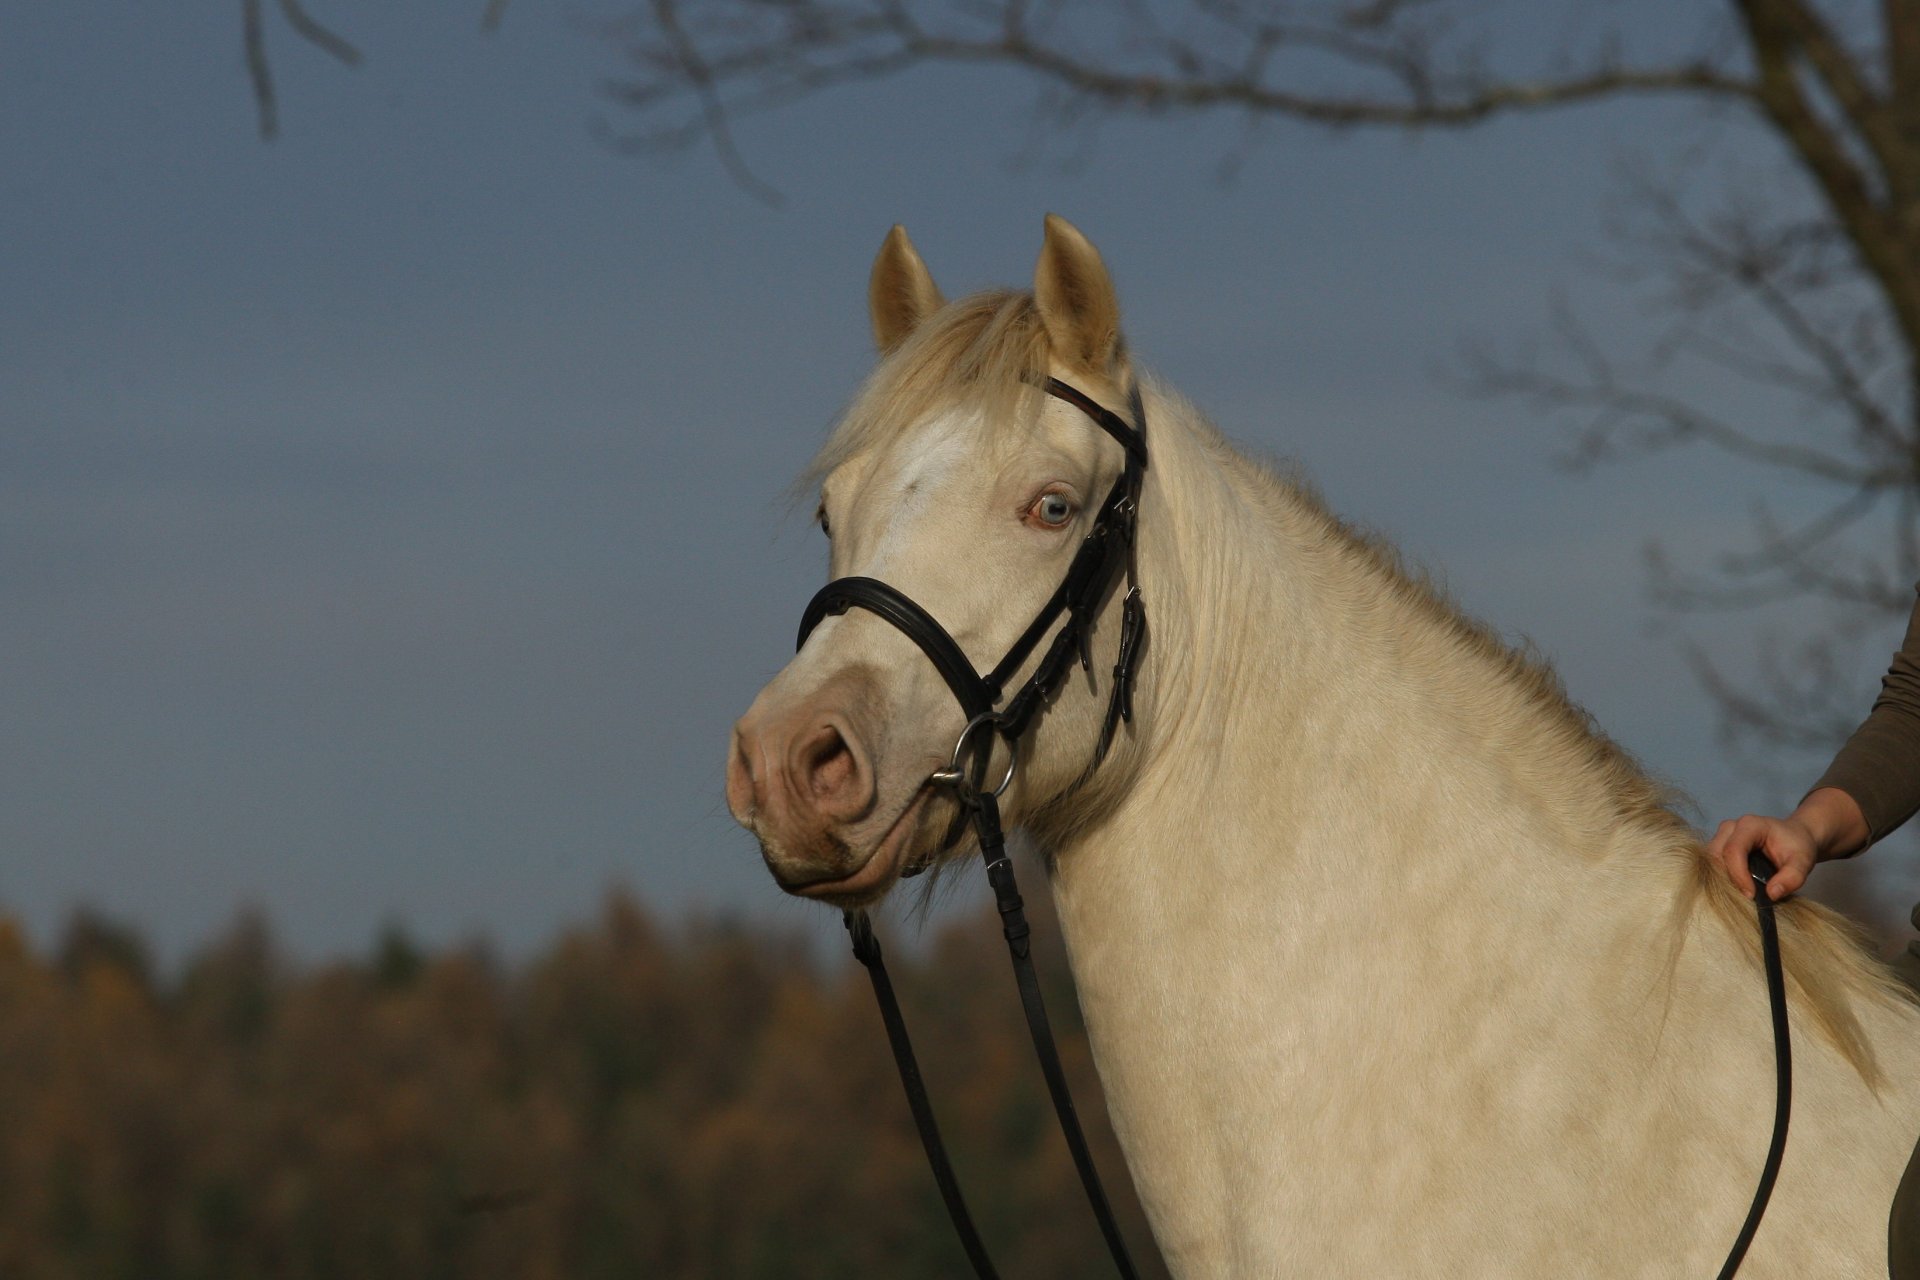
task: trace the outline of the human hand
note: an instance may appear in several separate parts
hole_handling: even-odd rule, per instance
[[[1790,816],[1779,818],[1751,814],[1720,824],[1706,850],[1725,869],[1743,896],[1754,897],[1754,884],[1750,869],[1750,855],[1756,851],[1764,853],[1778,869],[1768,882],[1769,898],[1778,901],[1802,886],[1816,861],[1848,856],[1867,846],[1872,836],[1859,804],[1846,791],[1833,787],[1821,787],[1808,794]]]
[[[1768,882],[1769,898],[1777,902],[1803,885],[1818,858],[1819,842],[1811,829],[1796,817],[1779,818],[1752,814],[1720,823],[1706,850],[1721,864],[1736,886],[1746,897],[1753,898],[1755,886],[1749,862],[1754,851],[1764,853],[1777,869]]]

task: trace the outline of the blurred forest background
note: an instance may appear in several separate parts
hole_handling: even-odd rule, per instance
[[[801,935],[721,923],[665,926],[629,896],[614,894],[599,915],[522,964],[505,965],[480,945],[427,953],[394,931],[366,958],[294,967],[276,949],[265,921],[244,918],[169,977],[157,972],[137,931],[91,915],[76,916],[53,953],[36,954],[13,925],[0,925],[0,1275],[12,1280],[626,1280],[660,1278],[952,1277],[967,1270],[908,1117],[863,970],[821,958]],[[1071,1278],[1111,1273],[1032,1059],[996,924],[967,918],[889,964],[974,1217],[1007,1275]],[[1109,1129],[1065,973],[1044,972],[1063,1057],[1130,1237],[1160,1273]]]
[[[820,579],[819,543],[777,501],[872,358],[862,302],[866,267],[888,224],[905,222],[949,292],[1023,279],[1047,208],[1076,220],[1114,266],[1135,348],[1252,450],[1296,458],[1343,511],[1442,571],[1457,599],[1548,654],[1601,725],[1702,804],[1693,821],[1788,807],[1870,702],[1920,576],[1920,0],[613,0],[592,12],[497,0],[423,8],[358,0],[245,0],[99,17],[80,6],[13,6],[0,32],[0,724],[0,1279],[954,1276],[963,1266],[907,1118],[868,989],[830,915],[779,901],[719,798],[725,727],[788,654],[792,622]],[[963,893],[891,952],[934,1099],[994,1257],[1016,1278],[1109,1274],[1046,1106],[990,914]],[[1812,885],[1895,943],[1920,885],[1906,837]],[[1123,1181],[1064,973],[1049,997],[1104,1170]]]

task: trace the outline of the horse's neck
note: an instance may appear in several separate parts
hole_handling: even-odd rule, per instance
[[[1500,868],[1509,883],[1530,873],[1560,876],[1602,860],[1623,841],[1676,844],[1688,839],[1681,824],[1657,804],[1658,790],[1590,731],[1554,690],[1335,524],[1315,502],[1236,456],[1200,425],[1179,423],[1182,407],[1156,406],[1156,416],[1177,419],[1155,437],[1154,485],[1142,506],[1141,574],[1150,616],[1138,776],[1107,821],[1089,828],[1085,859],[1071,839],[1061,843],[1061,866],[1076,878],[1104,876],[1121,864],[1175,876],[1216,907],[1225,885],[1329,889],[1358,904],[1468,872],[1481,880],[1499,859],[1526,864]],[[1163,867],[1151,853],[1109,851],[1123,829],[1143,835],[1168,827],[1213,836],[1218,846],[1202,851],[1185,838]],[[1434,828],[1444,816],[1477,824],[1472,833]]]
[[[1363,914],[1420,868],[1378,856],[1376,829],[1415,802],[1408,790],[1377,791],[1385,777],[1413,782],[1443,760],[1444,723],[1401,707],[1407,633],[1381,612],[1390,608],[1342,558],[1348,550],[1317,535],[1311,507],[1177,420],[1160,426],[1141,521],[1141,577],[1150,619],[1136,775],[1114,809],[1080,837],[1059,844],[1056,883],[1079,970],[1097,947],[1103,972],[1151,963],[1165,940],[1142,928],[1154,920],[1188,935],[1182,950],[1229,950],[1242,939],[1297,935],[1297,913],[1328,919],[1324,895],[1338,893],[1341,913]],[[1156,423],[1180,412],[1155,406]]]
[[[1697,846],[1644,779],[1591,733],[1555,692],[1407,584],[1307,503],[1180,424],[1162,404],[1139,550],[1151,624],[1136,733],[1113,757],[1104,813],[1054,840],[1054,894],[1110,1109],[1162,1249],[1176,1274],[1708,1274],[1738,1223],[1759,1158],[1752,1099],[1772,1096],[1763,988],[1736,935],[1702,903]],[[1878,1274],[1886,1199],[1907,1158],[1914,1091],[1872,1097],[1854,1067],[1821,1050],[1797,1062],[1796,1143],[1751,1271],[1757,1276]],[[1781,927],[1801,972],[1844,987],[1842,947],[1789,912]],[[1920,1052],[1912,1015],[1885,1007],[1867,1015],[1902,1053]],[[1866,1206],[1842,1223],[1833,1204]]]
[[[1491,1034],[1527,1035],[1524,1020],[1586,982],[1567,940],[1581,930],[1655,963],[1675,884],[1650,876],[1611,894],[1599,920],[1579,921],[1570,881],[1605,848],[1549,854],[1556,842],[1610,839],[1612,827],[1548,785],[1555,771],[1518,753],[1551,746],[1555,725],[1519,723],[1536,709],[1441,616],[1392,583],[1391,571],[1330,526],[1310,504],[1195,438],[1164,430],[1155,440],[1159,484],[1142,507],[1141,575],[1152,626],[1138,774],[1108,817],[1056,848],[1055,894],[1089,1024],[1121,1133],[1158,1165],[1225,1188],[1247,1178],[1236,1130],[1310,1116],[1339,1133],[1342,1099],[1326,1094],[1316,1113],[1281,1100],[1339,1086],[1340,1055],[1365,1054],[1382,1063],[1421,1061],[1437,1009],[1549,973],[1563,994],[1514,992],[1515,1026]]]

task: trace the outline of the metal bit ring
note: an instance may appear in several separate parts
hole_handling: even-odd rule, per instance
[[[961,762],[968,740],[981,724],[999,725],[1001,719],[1000,712],[989,711],[978,714],[969,720],[959,735],[947,766],[932,773],[928,780],[936,784],[964,789],[970,786]],[[1003,778],[990,794],[997,798],[1004,794],[1011,782],[1017,766],[1017,743],[1011,738],[1005,739],[1010,755]]]

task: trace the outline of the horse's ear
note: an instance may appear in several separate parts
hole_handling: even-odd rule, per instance
[[[1034,293],[1036,304],[1054,353],[1075,369],[1096,374],[1109,373],[1120,352],[1119,306],[1110,278],[1097,249],[1077,228],[1056,214],[1045,216],[1045,238],[1035,274]]]
[[[903,226],[897,224],[892,227],[875,259],[869,282],[870,316],[876,345],[883,355],[895,350],[923,320],[945,303],[925,264],[913,246]]]

